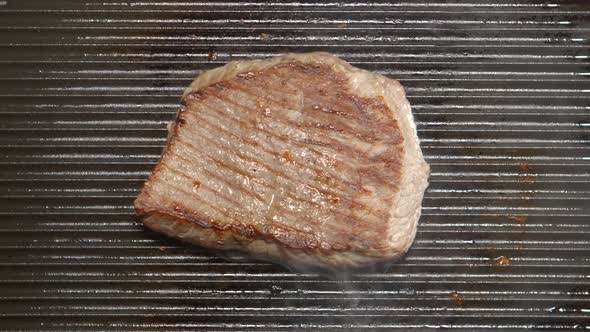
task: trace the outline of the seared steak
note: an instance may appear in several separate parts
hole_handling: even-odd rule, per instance
[[[356,267],[400,257],[408,250],[414,238],[429,171],[421,152],[410,108],[400,84],[396,81],[355,67],[327,53],[289,54],[272,59],[237,62],[203,73],[188,88],[164,153],[134,204],[137,212],[150,229],[208,248],[242,250],[259,257],[272,259],[291,266]]]

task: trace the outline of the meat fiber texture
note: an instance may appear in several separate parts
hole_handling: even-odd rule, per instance
[[[414,240],[424,193],[428,185],[429,167],[422,155],[410,106],[398,81],[355,67],[329,53],[290,54],[268,59],[233,62],[199,75],[184,93],[182,104],[163,155],[135,202],[136,211],[148,228],[175,238],[211,249],[242,251],[259,258],[271,260],[299,270],[359,268],[396,260],[406,253]]]

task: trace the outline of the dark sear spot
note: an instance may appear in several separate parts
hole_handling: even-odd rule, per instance
[[[208,59],[209,61],[213,61],[217,60],[218,56],[217,52],[215,50],[211,50],[208,55]]]
[[[176,121],[177,125],[180,126],[184,126],[186,123],[186,118],[185,120],[182,116],[178,116],[177,120]]]
[[[193,188],[195,189],[199,189],[201,186],[201,182],[197,180],[196,179],[193,183]]]

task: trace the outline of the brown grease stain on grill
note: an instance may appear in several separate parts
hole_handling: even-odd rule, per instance
[[[534,191],[536,187],[536,180],[537,176],[534,172],[533,167],[526,161],[521,161],[518,166],[520,175],[522,176],[519,182],[519,187],[523,192],[523,196],[518,205],[523,208],[529,208],[532,206],[531,199],[533,199]],[[521,243],[516,244],[515,250],[512,255],[519,255],[521,250],[525,247],[524,242],[527,236],[527,226],[526,224],[529,220],[529,216],[523,215],[515,215],[508,218],[518,223],[513,228],[518,231],[513,239]]]
[[[454,304],[458,306],[462,306],[464,302],[465,298],[464,295],[460,294],[456,291],[454,291],[449,295],[449,299],[453,300]]]
[[[512,231],[508,238],[515,243],[508,248],[499,249],[494,245],[483,248],[483,256],[488,259],[487,265],[498,272],[505,272],[511,264],[509,257],[517,257],[524,254],[523,250],[526,246],[527,234],[527,226],[530,216],[526,215],[526,211],[521,214],[505,214],[503,223],[509,226],[507,228]],[[519,189],[517,195],[521,197],[514,199],[515,205],[519,208],[527,209],[535,206],[530,202],[534,197],[537,186],[536,182],[537,176],[533,167],[529,163],[527,159],[518,159],[528,157],[535,157],[536,155],[527,151],[517,151],[521,154],[515,157],[515,168],[517,189]],[[500,222],[502,222],[502,218],[498,218]],[[498,283],[502,280],[498,278]],[[496,164],[496,161],[491,162]]]
[[[531,200],[533,197],[536,184],[536,175],[533,168],[526,160],[518,162],[518,187],[522,192],[522,198],[518,202],[518,206],[522,208],[528,208],[532,207]],[[514,231],[514,235],[510,239],[516,242],[510,253],[510,256],[514,257],[522,254],[522,250],[526,247],[524,243],[527,238],[527,223],[529,220],[529,216],[525,215],[506,215],[506,218],[514,224],[509,228]],[[499,272],[503,272],[507,270],[510,265],[510,261],[507,255],[499,255],[493,247],[488,252],[492,265],[496,267]]]
[[[519,169],[521,173],[529,173],[533,170],[532,169],[528,163],[529,162],[523,161],[519,163]]]
[[[528,220],[528,216],[511,216],[507,218],[515,221],[520,224],[523,224],[527,222]]]
[[[504,256],[498,256],[500,257],[496,257],[492,262],[492,263],[499,271],[503,272],[507,270],[509,268],[510,264],[510,260],[508,257]]]
[[[492,268],[497,272],[505,272],[510,265],[510,261],[509,256],[516,253],[511,249],[503,250],[499,250],[494,246],[484,249],[484,253],[488,260],[485,264],[491,268]]]

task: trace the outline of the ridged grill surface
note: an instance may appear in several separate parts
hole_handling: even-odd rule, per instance
[[[481,1],[312,2],[262,2],[0,0],[0,331],[161,331],[402,330],[438,328],[470,330],[557,330],[590,329],[590,3],[583,1]],[[424,153],[432,168],[431,184],[425,198],[419,232],[409,255],[384,273],[358,273],[348,281],[334,281],[312,274],[295,274],[277,266],[236,256],[232,262],[144,230],[133,214],[133,200],[158,159],[166,138],[166,124],[173,119],[183,90],[199,72],[234,60],[318,50],[332,52],[357,66],[401,80],[413,108]]]

